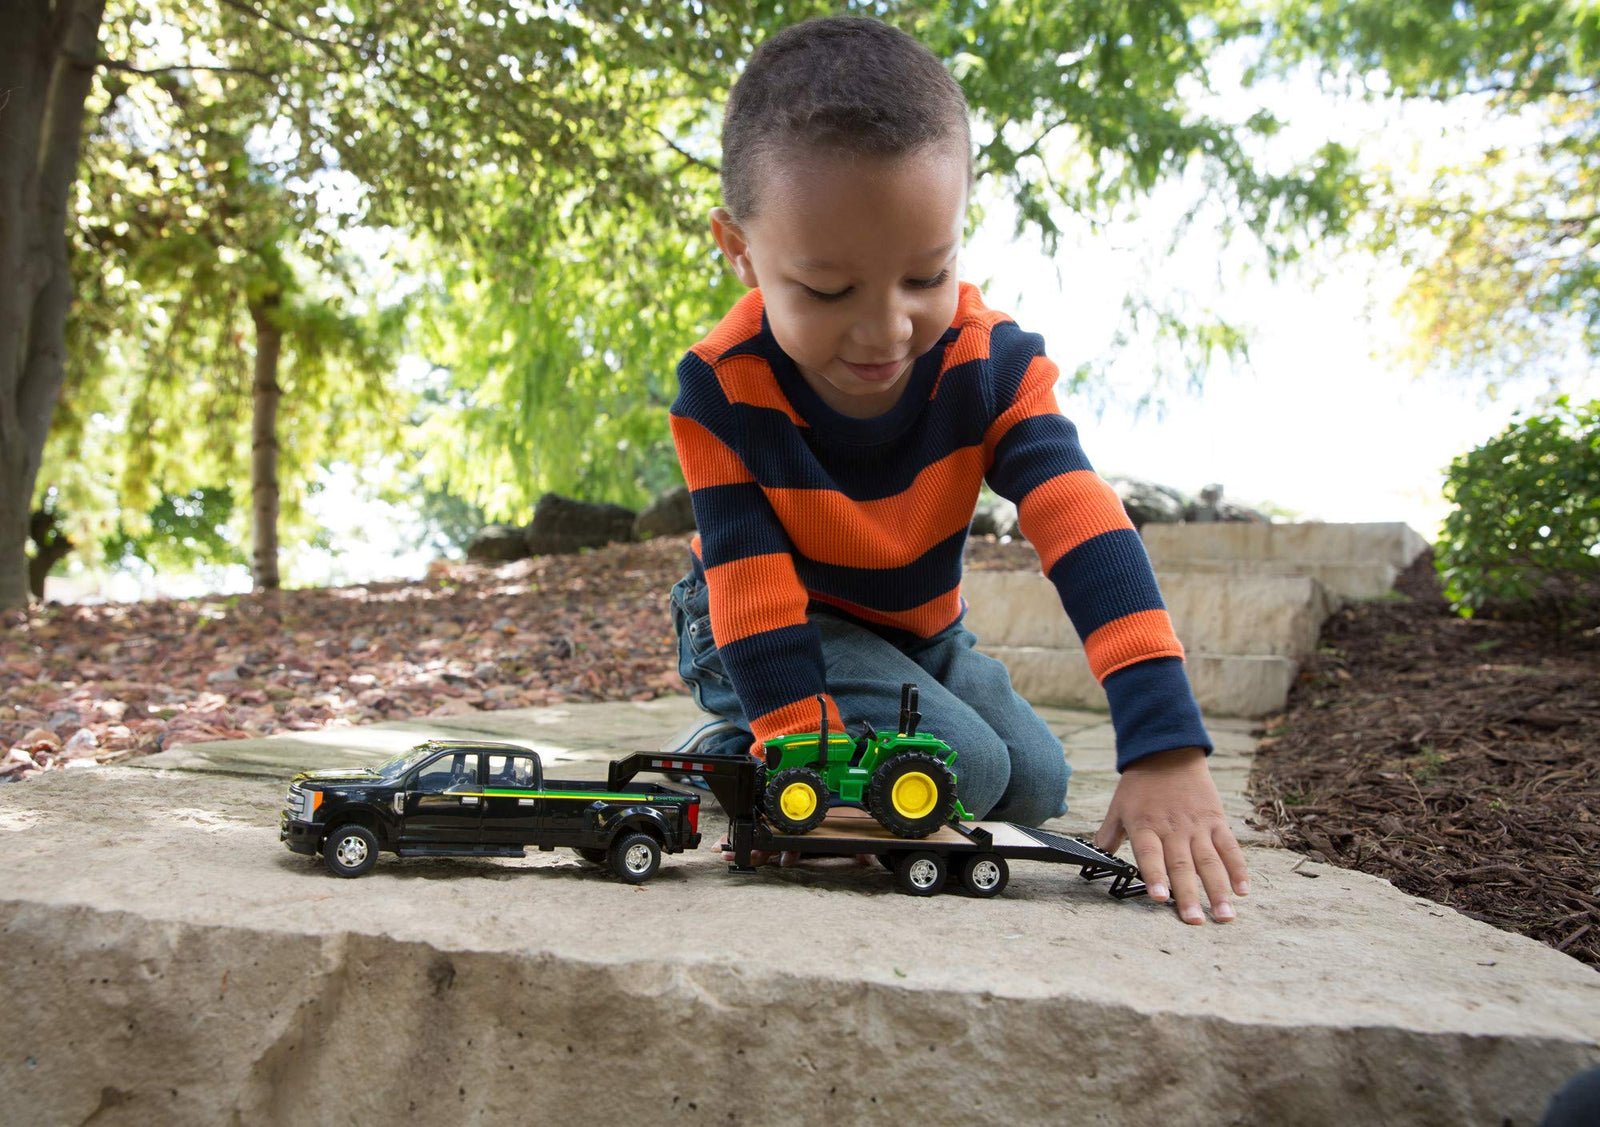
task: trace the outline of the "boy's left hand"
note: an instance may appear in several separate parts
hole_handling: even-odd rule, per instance
[[[1198,893],[1203,882],[1216,921],[1225,923],[1235,918],[1230,890],[1240,896],[1249,894],[1248,874],[1244,856],[1232,832],[1201,748],[1181,748],[1149,755],[1127,766],[1118,782],[1106,818],[1095,837],[1096,848],[1113,853],[1125,837],[1130,840],[1137,863],[1152,899],[1163,901],[1174,895],[1183,922],[1198,925],[1205,921]]]

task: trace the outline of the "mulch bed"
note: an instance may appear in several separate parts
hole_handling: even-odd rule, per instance
[[[1277,833],[1288,847],[1325,862],[1382,876],[1408,892],[1449,906],[1480,920],[1536,939],[1600,968],[1600,639],[1593,631],[1562,636],[1529,623],[1459,619],[1442,599],[1430,558],[1423,558],[1396,585],[1403,598],[1360,603],[1339,612],[1323,631],[1321,652],[1305,665],[1284,715],[1265,722],[1251,783],[1260,825]]]

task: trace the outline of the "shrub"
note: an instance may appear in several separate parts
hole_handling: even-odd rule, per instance
[[[1545,414],[1518,419],[1489,442],[1455,459],[1447,470],[1444,494],[1456,506],[1446,519],[1435,557],[1447,596],[1463,615],[1489,608],[1537,616],[1572,614],[1582,602],[1592,605],[1600,576],[1600,399],[1577,407],[1561,396]]]

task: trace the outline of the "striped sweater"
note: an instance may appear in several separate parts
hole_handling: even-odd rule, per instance
[[[1147,754],[1179,747],[1210,747],[1184,671],[1182,655],[1140,539],[1113,489],[1094,473],[1053,394],[1059,370],[1043,353],[1041,336],[1023,332],[1007,315],[986,308],[976,287],[962,283],[956,317],[937,345],[916,361],[902,397],[887,413],[863,420],[839,414],[820,399],[769,332],[760,291],[752,289],[680,363],[671,427],[699,530],[691,550],[709,591],[713,637],[756,740],[817,728],[816,696],[823,693],[832,731],[843,722],[826,688],[819,633],[808,614],[817,607],[844,614],[890,638],[930,637],[960,619],[963,550],[982,481],[1018,506],[1019,523],[1085,645],[1088,661],[1108,696],[1117,737],[1118,769]]]

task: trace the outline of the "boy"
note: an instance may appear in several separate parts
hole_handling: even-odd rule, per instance
[[[1247,894],[1246,869],[1203,758],[1210,748],[1147,557],[1113,490],[1094,474],[1052,395],[1057,373],[1038,336],[1025,333],[955,277],[971,172],[965,97],[937,60],[911,37],[875,20],[839,16],[788,27],[757,50],[731,93],[723,130],[723,205],[710,213],[714,239],[749,293],[681,362],[671,425],[699,527],[689,574],[671,593],[682,672],[700,706],[738,726],[740,742],[817,729],[819,693],[832,731],[896,715],[901,682],[919,683],[924,728],[956,748],[959,797],[974,815],[1034,824],[1064,813],[1068,768],[1060,742],[1012,689],[1003,665],[974,651],[960,593],[961,558],[981,480],[1018,504],[1020,525],[1062,597],[1110,700],[1122,775],[1098,841],[1111,850],[1127,835],[1153,899],[1175,898],[1184,921],[1199,924],[1202,881],[1217,921],[1233,919],[1232,893]]]

